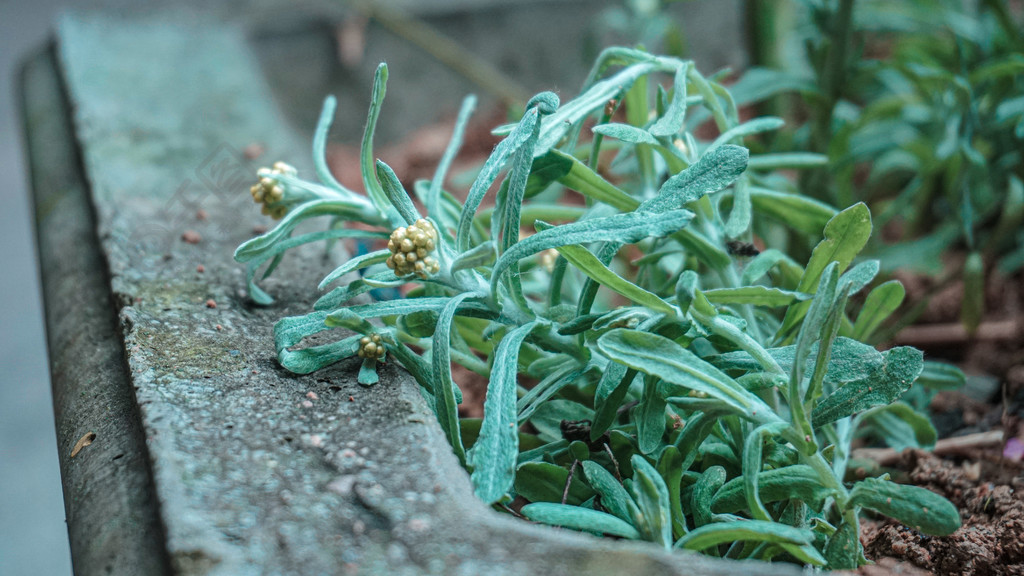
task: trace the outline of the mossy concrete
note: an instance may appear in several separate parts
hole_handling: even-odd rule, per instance
[[[435,574],[792,574],[796,569],[760,564],[738,564],[529,524],[492,511],[478,500],[412,378],[391,363],[382,370],[380,384],[367,388],[356,384],[354,363],[345,362],[307,377],[286,373],[275,361],[271,337],[274,320],[310,309],[316,281],[329,265],[315,249],[286,259],[266,287],[281,304],[259,309],[245,300],[243,268],[231,259],[233,248],[269,222],[258,215],[245,186],[255,166],[286,158],[304,170],[309,146],[292,135],[239,29],[158,19],[130,20],[72,14],[59,23],[57,67],[45,57],[30,65],[24,81],[63,473],[74,562],[79,574]],[[265,145],[266,154],[252,162],[238,153],[254,142]],[[95,441],[70,458],[73,443],[89,430],[97,433]],[[54,95],[57,70],[63,80],[70,108]],[[73,131],[60,122],[72,110]]]

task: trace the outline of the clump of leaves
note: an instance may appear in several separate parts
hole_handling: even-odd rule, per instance
[[[925,489],[895,484],[884,477],[846,481],[852,439],[860,433],[924,448],[935,440],[929,420],[897,399],[917,381],[943,386],[962,376],[928,364],[915,348],[876,349],[863,343],[900,302],[903,288],[891,281],[874,287],[856,318],[846,315],[848,298],[869,286],[879,269],[877,260],[853,262],[872,232],[871,216],[863,203],[841,210],[797,194],[775,168],[821,160],[808,155],[750,155],[742,140],[782,124],[773,117],[740,122],[729,91],[686,61],[618,47],[601,54],[579,96],[563,104],[548,91],[532,98],[519,122],[496,129],[504,137],[481,168],[463,202],[441,187],[474,103],[467,98],[434,179],[416,183],[411,197],[391,169],[372,155],[373,129],[384,97],[388,68],[378,67],[362,149],[364,196],[342,187],[329,172],[322,156],[335,101],[327,99],[313,145],[318,182],[305,181],[287,170],[265,171],[266,187],[280,186],[286,213],[276,228],[239,246],[235,258],[249,264],[250,292],[258,303],[272,301],[254,282],[256,270],[269,260],[268,274],[287,250],[307,242],[353,238],[377,241],[382,248],[352,258],[326,276],[319,288],[328,289],[308,315],[280,319],[274,330],[279,362],[293,372],[308,373],[348,357],[361,357],[360,382],[373,384],[380,361],[396,360],[415,377],[480,498],[499,507],[522,504],[521,514],[535,521],[734,558],[781,559],[836,569],[863,563],[858,537],[860,512],[871,509],[929,534],[950,534],[960,523],[952,504]],[[459,420],[460,387],[452,378],[452,361],[489,379],[483,420]],[[752,228],[769,237],[781,227],[817,243],[805,266],[776,249],[756,250]],[[374,289],[413,284],[405,298],[345,305]],[[327,230],[292,236],[299,222],[322,215],[331,221]],[[708,143],[696,139],[692,130],[710,117],[720,135]],[[305,346],[303,339],[336,329],[339,340]],[[566,188],[584,197],[585,204],[558,203]],[[480,210],[483,199],[494,187],[496,209]],[[610,173],[596,170],[610,156]]]

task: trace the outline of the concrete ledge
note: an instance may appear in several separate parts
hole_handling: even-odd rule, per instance
[[[239,29],[179,24],[158,19],[128,21],[78,15],[61,21],[57,63],[46,53],[26,66],[23,84],[65,494],[74,563],[78,574],[609,574],[793,574],[796,569],[762,564],[737,564],[528,524],[494,512],[478,501],[413,380],[392,364],[382,371],[380,384],[366,389],[355,382],[355,364],[345,363],[307,377],[296,377],[277,366],[270,341],[273,321],[308,310],[325,263],[317,251],[286,259],[267,287],[283,304],[262,310],[246,303],[242,268],[231,259],[233,248],[263,224],[245,191],[257,164],[308,158],[307,145],[298,143],[279,112]],[[268,154],[252,163],[238,152],[254,141],[267,145]],[[97,436],[72,459],[72,446],[88,431]]]

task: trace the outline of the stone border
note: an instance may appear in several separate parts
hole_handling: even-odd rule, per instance
[[[495,512],[479,502],[414,381],[393,364],[382,371],[380,384],[367,389],[356,384],[351,361],[303,378],[288,374],[277,365],[270,345],[273,320],[309,309],[310,290],[325,268],[319,252],[287,259],[267,287],[283,304],[261,310],[246,303],[242,270],[231,258],[232,249],[262,224],[238,179],[250,180],[253,168],[239,151],[258,141],[269,151],[259,162],[308,157],[283,121],[238,29],[153,19],[129,21],[74,14],[60,23],[58,64],[47,54],[29,61],[23,77],[24,103],[35,195],[62,472],[75,573],[286,574],[733,574],[735,563],[529,524]],[[743,572],[769,575],[797,573],[794,567],[744,562]],[[89,431],[96,439],[71,459],[72,446]],[[62,78],[70,106],[60,96]]]

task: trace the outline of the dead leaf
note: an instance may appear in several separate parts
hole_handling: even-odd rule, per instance
[[[80,438],[74,447],[70,455],[71,458],[74,458],[83,448],[92,444],[96,437],[96,434],[93,432],[88,432]]]

